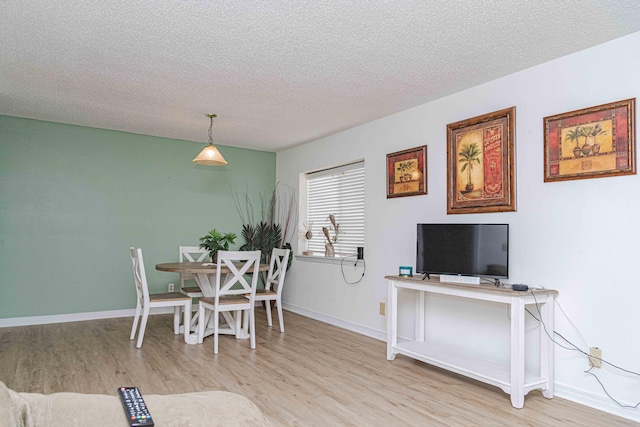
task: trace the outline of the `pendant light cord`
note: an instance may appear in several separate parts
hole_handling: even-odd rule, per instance
[[[207,114],[207,115],[210,119],[210,125],[208,133],[209,139],[209,144],[213,144],[212,132],[213,120],[213,119],[218,116],[215,114]]]

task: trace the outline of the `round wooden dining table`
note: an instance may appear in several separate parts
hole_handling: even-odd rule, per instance
[[[217,270],[217,266],[215,263],[189,262],[174,262],[170,263],[162,263],[155,266],[156,270],[160,271],[182,273],[190,273],[194,275],[194,278],[201,289],[205,297],[211,297],[215,296],[215,286]],[[269,264],[259,264],[259,271],[264,272],[269,270]],[[230,270],[224,264],[221,268],[221,274],[230,273]]]
[[[193,275],[194,279],[202,291],[205,297],[215,297],[216,287],[217,264],[213,263],[193,262],[173,262],[171,263],[160,263],[154,267],[159,271],[181,273],[189,273]],[[229,327],[228,329],[219,329],[219,333],[232,334],[239,338],[248,338],[249,336],[246,324],[239,333],[236,333],[230,312],[223,312],[222,314],[226,321]],[[222,280],[224,281],[227,273],[232,273],[224,264],[221,268]],[[269,270],[269,264],[259,264],[259,272],[265,272]],[[213,334],[212,328],[206,327],[204,337]],[[196,335],[191,335],[189,344],[196,344],[195,340],[197,339]],[[199,327],[194,323],[197,318],[197,312],[192,323],[192,327]]]

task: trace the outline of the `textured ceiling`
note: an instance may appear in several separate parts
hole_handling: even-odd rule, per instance
[[[206,142],[209,123],[206,113],[217,113],[213,135],[216,144],[275,151],[322,137],[633,32],[640,31],[640,0],[503,0],[339,1],[301,0],[279,1],[57,0],[5,0],[0,3],[0,114],[188,140]]]

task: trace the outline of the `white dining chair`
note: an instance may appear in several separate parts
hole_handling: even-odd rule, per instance
[[[240,338],[242,320],[244,316],[244,325],[248,328],[250,336],[250,345],[253,350],[256,346],[255,331],[255,319],[254,302],[259,274],[259,267],[261,252],[257,251],[218,251],[217,260],[217,268],[215,288],[215,297],[199,297],[198,328],[198,342],[202,344],[205,328],[210,318],[213,323],[214,347],[214,354],[218,354],[219,322],[219,314],[225,312],[234,312],[236,338]],[[222,267],[227,267],[230,273],[222,273]]]
[[[179,246],[179,262],[205,262],[209,255],[209,251],[198,246]],[[204,295],[199,286],[185,286],[185,281],[194,281],[194,275],[190,273],[180,273],[180,292],[193,298],[203,297]]]
[[[273,248],[269,269],[264,289],[256,289],[255,301],[264,301],[266,310],[268,326],[272,327],[271,301],[275,301],[275,305],[277,308],[278,317],[280,328],[280,332],[284,333],[284,325],[282,308],[281,303],[282,294],[289,257],[290,249],[285,249]]]
[[[152,294],[149,293],[141,247],[137,248],[131,247],[130,250],[133,267],[134,279],[137,296],[136,308],[130,338],[130,340],[134,340],[139,321],[140,325],[136,347],[141,348],[150,309],[154,307],[174,307],[174,334],[180,334],[180,313],[183,312],[184,320],[184,325],[189,325],[191,312],[192,298],[179,292],[175,292]],[[189,327],[184,327],[184,336],[185,342],[189,342]]]

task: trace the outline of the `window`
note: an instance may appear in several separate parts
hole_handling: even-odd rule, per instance
[[[338,240],[334,245],[336,254],[341,256],[356,254],[358,246],[364,246],[364,161],[305,174],[306,184],[306,204],[301,210],[303,214],[301,231],[306,232],[305,227],[310,227],[313,235],[312,239],[308,241],[306,250],[312,251],[314,255],[324,255],[326,239],[321,228],[328,227],[331,238],[335,235],[329,218],[330,214],[334,215],[335,221],[339,226]]]

